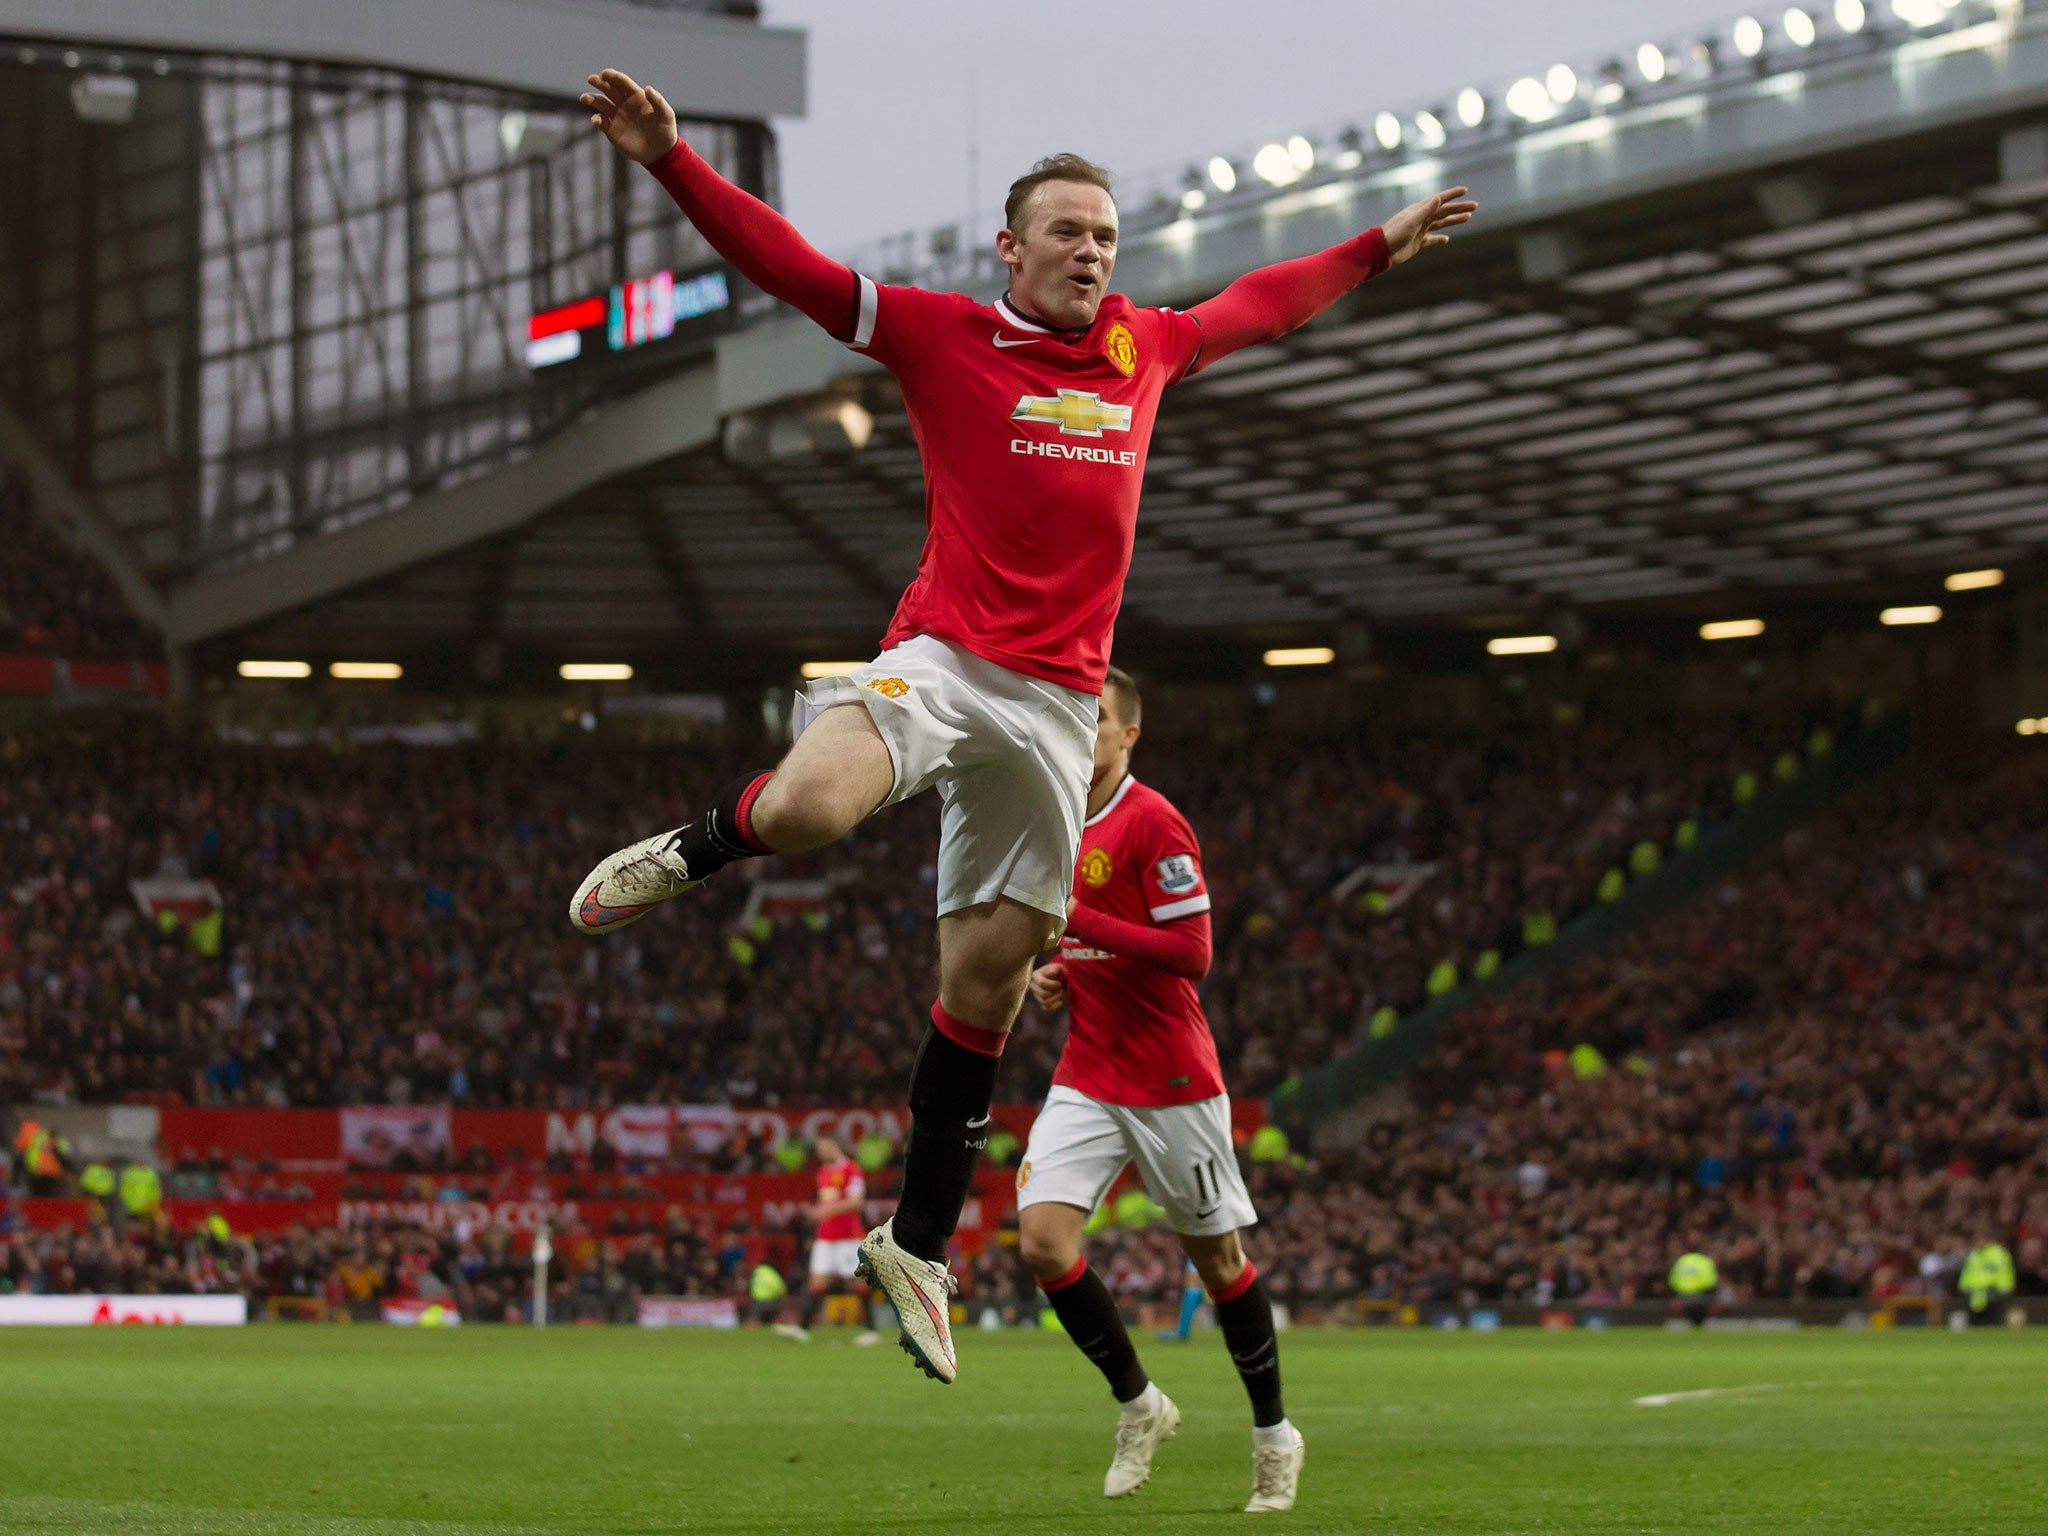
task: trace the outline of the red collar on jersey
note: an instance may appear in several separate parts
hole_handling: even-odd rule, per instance
[[[1071,344],[1082,338],[1093,328],[1092,323],[1088,326],[1063,330],[1028,317],[1006,294],[995,300],[995,307],[1006,323],[1017,328],[1051,336]]]

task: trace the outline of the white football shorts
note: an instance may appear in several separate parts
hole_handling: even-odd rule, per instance
[[[1054,1201],[1092,1212],[1127,1163],[1135,1163],[1149,1195],[1165,1209],[1176,1234],[1213,1237],[1256,1224],[1257,1216],[1241,1175],[1233,1147],[1227,1094],[1175,1106],[1138,1107],[1109,1104],[1063,1086],[1054,1086],[1032,1126],[1016,1183],[1018,1207]]]
[[[797,735],[828,707],[855,702],[865,705],[891,754],[896,778],[886,805],[937,787],[942,801],[937,911],[941,914],[1007,897],[1053,916],[1063,930],[1092,768],[1100,699],[1094,695],[1012,671],[937,637],[919,634],[848,675],[817,680],[797,695],[793,722]]]
[[[859,1261],[860,1238],[851,1239],[814,1241],[810,1252],[809,1271],[810,1276],[849,1280],[855,1278],[855,1271]]]

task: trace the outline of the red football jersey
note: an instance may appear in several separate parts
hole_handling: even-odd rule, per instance
[[[849,1199],[860,1200],[865,1198],[864,1178],[858,1165],[848,1157],[818,1168],[816,1188],[818,1201]],[[815,1236],[818,1241],[857,1240],[865,1236],[866,1228],[862,1211],[856,1211],[824,1218],[819,1224]]]
[[[1121,294],[1105,296],[1091,327],[1063,334],[1021,316],[1004,298],[985,305],[965,296],[878,284],[862,276],[852,346],[883,363],[897,376],[922,457],[926,489],[927,534],[916,578],[900,601],[883,647],[922,633],[950,641],[1000,666],[1090,693],[1100,693],[1133,544],[1146,456],[1161,394],[1191,368],[1201,351],[1202,325],[1181,311],[1139,308]]]
[[[1066,964],[1068,1035],[1053,1082],[1110,1104],[1151,1107],[1200,1101],[1225,1092],[1215,1044],[1194,981],[1063,938],[1059,958]],[[1080,904],[1129,922],[1165,924],[1210,910],[1198,845],[1189,824],[1164,796],[1127,776],[1106,805],[1084,823],[1073,891]]]

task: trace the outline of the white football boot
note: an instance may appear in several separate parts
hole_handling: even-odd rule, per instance
[[[941,1383],[951,1384],[958,1371],[950,1330],[951,1298],[959,1286],[943,1262],[924,1260],[901,1248],[893,1239],[893,1219],[870,1231],[860,1244],[856,1276],[883,1290],[897,1314],[900,1328],[899,1344],[928,1375]]]
[[[1105,1478],[1104,1496],[1113,1499],[1133,1493],[1150,1479],[1154,1454],[1161,1444],[1175,1437],[1180,1419],[1178,1407],[1162,1393],[1157,1393],[1157,1406],[1148,1414],[1119,1413],[1115,1454]]]
[[[655,906],[702,883],[690,876],[687,863],[677,848],[681,827],[634,843],[603,859],[579,885],[568,908],[572,926],[588,935],[606,934],[634,922]]]
[[[1304,1462],[1305,1448],[1301,1434],[1289,1423],[1286,1437],[1271,1444],[1254,1434],[1254,1487],[1252,1497],[1245,1507],[1245,1512],[1270,1512],[1291,1510],[1295,1502],[1298,1480]]]

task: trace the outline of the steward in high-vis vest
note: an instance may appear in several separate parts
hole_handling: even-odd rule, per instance
[[[1992,1325],[2001,1320],[2005,1303],[2016,1290],[2016,1270],[2010,1252],[1989,1233],[1980,1233],[1980,1241],[1967,1255],[1959,1277],[1958,1288],[1968,1304],[1970,1322],[1972,1326]]]
[[[1714,1260],[1704,1252],[1692,1251],[1681,1255],[1674,1263],[1669,1275],[1669,1286],[1683,1315],[1697,1327],[1704,1324],[1719,1288],[1718,1268]]]
[[[781,1305],[788,1292],[787,1284],[781,1273],[771,1264],[764,1261],[756,1266],[749,1278],[749,1295],[755,1322],[764,1324],[774,1321],[781,1311]]]

